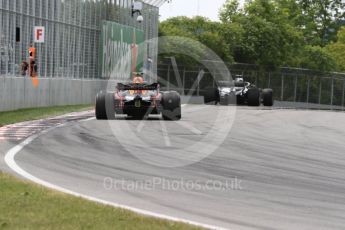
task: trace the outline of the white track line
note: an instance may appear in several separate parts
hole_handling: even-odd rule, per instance
[[[85,119],[78,122],[87,122],[92,120],[96,120],[96,118],[94,117],[90,117],[92,118]]]
[[[24,138],[21,137],[0,137],[1,142],[2,140],[6,141],[10,141],[13,140],[18,141]]]
[[[161,128],[165,142],[165,143],[167,147],[171,147],[171,142],[169,136],[169,132],[168,134],[167,128],[165,124],[162,120],[160,120],[161,126]]]
[[[15,172],[25,178],[35,183],[57,191],[78,197],[83,198],[87,200],[111,206],[118,208],[125,209],[139,214],[156,218],[163,219],[176,222],[180,222],[204,228],[208,229],[225,230],[225,228],[205,224],[197,222],[166,215],[161,214],[153,212],[132,207],[111,202],[97,198],[81,194],[64,188],[45,181],[38,178],[29,173],[20,167],[15,161],[15,157],[23,148],[31,143],[40,136],[49,132],[56,128],[64,126],[65,125],[60,125],[43,131],[38,134],[32,136],[28,138],[8,151],[6,154],[4,159],[7,165]],[[80,121],[81,122],[91,120],[91,118]]]
[[[202,135],[203,133],[203,132],[189,124],[189,123],[182,121],[181,121],[177,124],[187,129],[193,133],[197,135]]]
[[[140,133],[141,133],[143,129],[145,126],[145,122],[143,122],[147,120],[143,119],[144,120],[140,121],[139,125],[137,127],[137,132]],[[186,105],[187,104],[182,104],[181,107],[185,107]],[[163,131],[164,133],[164,130]]]

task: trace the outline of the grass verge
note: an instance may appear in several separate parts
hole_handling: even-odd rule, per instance
[[[61,115],[72,112],[76,112],[83,111],[94,108],[90,105],[73,105],[71,106],[63,106],[49,107],[35,108],[23,109],[12,111],[4,112],[0,112],[0,127],[5,125],[12,124],[20,122],[33,120],[46,118]]]
[[[152,230],[159,229],[198,229],[194,227],[184,224],[141,216],[125,210],[99,204],[75,197],[56,192],[37,185],[26,182],[9,175],[0,172],[0,229],[33,229],[38,230],[42,229],[46,230],[55,229],[69,229],[73,230],[77,229],[136,229],[148,229]]]

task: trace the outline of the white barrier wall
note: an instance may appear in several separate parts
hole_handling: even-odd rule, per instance
[[[39,86],[35,88],[30,78],[14,77],[0,77],[0,111],[8,111],[23,108],[29,108],[50,106],[63,105],[94,104],[96,95],[100,90],[105,89],[107,85],[107,81],[103,80],[87,80],[77,79],[55,78],[39,78]]]

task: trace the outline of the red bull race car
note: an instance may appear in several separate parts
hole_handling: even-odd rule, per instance
[[[151,114],[159,115],[161,114],[164,120],[176,121],[181,119],[181,99],[179,94],[174,91],[164,92],[160,91],[160,86],[158,83],[150,84],[145,83],[142,77],[135,77],[133,81],[127,84],[118,83],[115,92],[108,92],[102,91],[97,94],[96,99],[95,115],[98,120],[110,120],[115,119],[116,115],[127,115],[127,116],[139,119],[147,118]]]

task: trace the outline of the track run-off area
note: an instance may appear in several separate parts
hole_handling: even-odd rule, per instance
[[[38,133],[23,142],[16,140],[4,140],[0,142],[1,153],[0,168],[6,171],[11,171],[41,184],[76,195],[81,195],[92,200],[130,209],[143,214],[198,224],[203,227],[233,229],[344,229],[345,222],[345,116],[343,112],[241,107],[226,107],[207,105],[184,105],[181,121],[163,121],[157,116],[143,121],[128,119],[121,117],[112,121],[98,121],[87,116],[80,121],[73,120],[51,127],[43,133]]]

